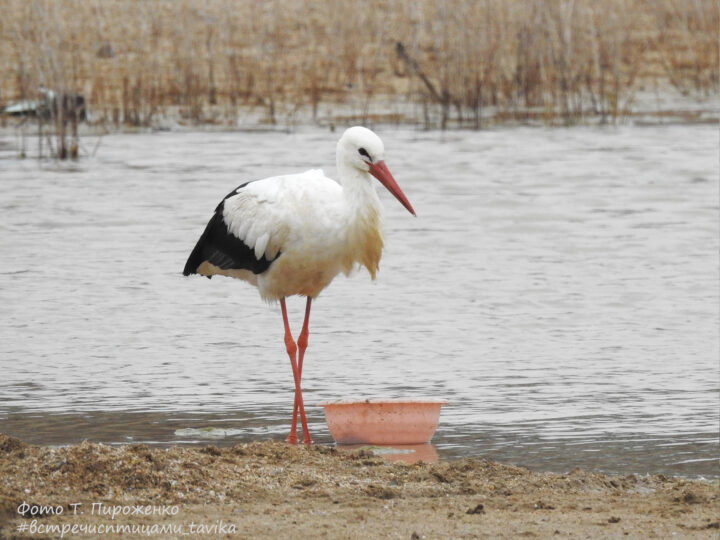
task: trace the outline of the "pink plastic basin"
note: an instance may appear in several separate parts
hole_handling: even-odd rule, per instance
[[[399,399],[385,400],[375,399],[354,401],[348,400],[320,403],[324,410],[330,434],[338,444],[421,444],[430,441],[437,427],[441,408],[448,401],[439,399]]]

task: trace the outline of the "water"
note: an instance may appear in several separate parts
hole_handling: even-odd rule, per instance
[[[718,476],[718,132],[713,126],[676,125],[639,128],[507,129],[478,132],[383,131],[388,165],[420,216],[415,220],[385,191],[387,243],[378,279],[373,283],[364,271],[348,279],[340,276],[314,304],[303,382],[306,404],[347,397],[443,397],[449,400],[433,443],[441,457],[483,456],[544,470],[565,471],[577,466],[600,471]],[[80,440],[220,443],[284,437],[288,428],[293,386],[278,306],[263,305],[252,286],[230,279],[185,278],[180,274],[186,258],[219,200],[235,186],[250,179],[320,166],[333,175],[335,134],[311,128],[293,133],[170,132],[105,136],[95,157],[68,164],[16,159],[12,133],[0,137],[0,430],[36,443],[61,444]],[[330,442],[320,408],[307,408],[315,441]],[[299,330],[305,301],[290,298],[291,323]]]

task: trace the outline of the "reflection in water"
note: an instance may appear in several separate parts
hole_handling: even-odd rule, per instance
[[[337,445],[338,451],[348,451],[361,449],[365,449],[371,451],[376,455],[391,461],[400,462],[411,464],[420,462],[429,463],[436,463],[439,459],[439,455],[437,450],[430,442],[425,444],[405,445],[394,445],[390,446],[384,445],[364,445],[360,444],[352,445]]]
[[[535,470],[565,472],[577,467],[604,472],[629,473],[657,473],[693,476],[718,476],[717,435],[711,432],[702,434],[656,437],[639,434],[594,436],[580,435],[543,438],[509,426],[469,426],[463,430],[443,425],[442,416],[440,425],[427,452],[431,453],[423,461],[464,457],[480,457],[523,465]],[[254,416],[246,414],[148,413],[92,412],[80,414],[10,414],[2,420],[2,432],[22,438],[30,443],[56,445],[79,443],[85,440],[112,444],[137,442],[162,446],[174,444],[208,444],[226,446],[259,440],[284,440],[289,426],[284,415],[269,415],[264,411]],[[322,411],[308,408],[308,421],[315,444],[334,445],[325,423]],[[359,448],[367,445],[339,446],[339,448]],[[414,453],[406,455],[410,460],[418,456]]]
[[[419,214],[415,220],[385,192],[387,247],[376,282],[363,274],[337,280],[320,298],[303,372],[303,393],[308,404],[351,397],[383,398],[428,396],[450,398],[433,441],[440,458],[462,456],[488,457],[545,470],[566,471],[576,466],[604,471],[717,476],[718,210],[717,133],[713,127],[684,125],[644,128],[508,129],[475,133],[383,132],[388,162]],[[292,375],[283,346],[280,309],[263,305],[254,289],[230,279],[182,278],[180,271],[217,198],[251,178],[333,164],[335,134],[309,128],[298,133],[167,133],[106,136],[99,154],[72,166],[15,159],[0,150],[0,251],[0,431],[37,443],[60,444],[80,441],[225,444],[267,438],[282,440],[287,433],[292,408]],[[308,409],[314,440],[330,445],[321,409]],[[303,300],[288,300],[294,327],[302,321]]]

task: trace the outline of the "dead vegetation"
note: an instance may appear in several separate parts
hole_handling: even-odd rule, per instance
[[[244,536],[253,538],[354,537],[412,537],[478,537],[479,525],[488,537],[553,536],[557,534],[598,538],[642,538],[678,534],[684,538],[706,538],[717,527],[718,481],[631,475],[613,476],[575,470],[564,474],[539,473],[482,459],[467,459],[429,464],[391,463],[364,450],[342,451],[323,446],[295,446],[269,441],[218,448],[213,446],[153,448],[141,444],[110,446],[91,443],[55,448],[32,446],[0,433],[0,536],[4,537],[22,521],[71,524],[108,521],[107,515],[90,515],[92,504],[126,508],[150,505],[163,508],[178,504],[179,514],[154,517],[154,522],[223,521],[237,523]],[[52,514],[42,515],[32,510],[23,517],[17,513],[22,504],[27,508],[55,508]],[[141,516],[127,517],[122,522],[153,522]],[[70,505],[82,503],[83,517],[74,514]]]
[[[291,123],[301,112],[317,122],[384,120],[421,123],[428,127],[452,125],[481,128],[485,122],[510,119],[573,123],[592,116],[607,122],[626,114],[639,90],[674,89],[685,95],[706,95],[718,92],[718,3],[714,0],[529,0],[513,2],[502,0],[386,0],[319,2],[296,0],[249,1],[213,0],[100,1],[6,0],[0,22],[3,50],[0,56],[0,104],[34,97],[40,85],[64,93],[81,92],[87,99],[94,121],[146,127],[165,115],[178,115],[183,122],[237,125],[248,111],[258,112],[267,123]]]

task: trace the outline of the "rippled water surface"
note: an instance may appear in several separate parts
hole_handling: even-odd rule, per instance
[[[658,126],[643,128],[510,129],[447,133],[383,130],[388,164],[419,215],[415,220],[388,193],[380,193],[385,204],[387,243],[377,281],[363,271],[349,279],[341,276],[315,301],[303,379],[306,404],[347,397],[443,397],[449,400],[433,443],[441,457],[472,455],[519,463],[538,469],[565,471],[577,466],[604,471],[718,476],[718,133],[712,126]],[[0,138],[0,430],[33,442],[60,444],[79,440],[230,443],[286,435],[292,402],[292,375],[285,351],[279,307],[265,305],[251,286],[232,279],[183,278],[182,265],[219,200],[236,185],[255,178],[320,166],[333,176],[336,133],[305,128],[295,133],[161,133],[105,136],[96,155],[67,165],[16,159],[15,138],[7,133]],[[314,440],[330,442],[321,408],[308,407]],[[304,300],[289,299],[292,323],[300,329]]]

